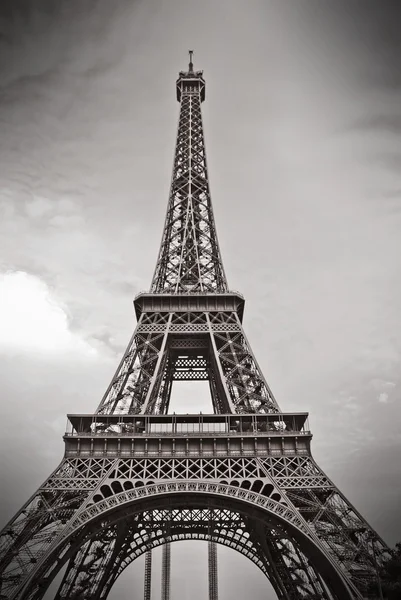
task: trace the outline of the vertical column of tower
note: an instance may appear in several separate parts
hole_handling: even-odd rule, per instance
[[[208,571],[209,593],[209,600],[218,600],[218,579],[217,556],[217,545],[213,542],[208,542]]]
[[[144,585],[144,600],[151,600],[151,588],[152,566],[152,551],[148,550],[145,555],[145,562]]]
[[[163,545],[162,556],[162,567],[161,590],[161,600],[170,600],[170,585],[171,563],[171,546],[169,542]]]

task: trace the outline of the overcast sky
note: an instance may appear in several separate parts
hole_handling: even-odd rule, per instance
[[[56,466],[63,452],[62,436],[67,412],[94,412],[135,326],[132,298],[149,287],[159,245],[168,194],[179,105],[174,98],[176,73],[187,66],[187,50],[193,47],[195,68],[203,69],[207,85],[204,119],[212,194],[221,249],[230,287],[246,294],[244,325],[258,359],[283,411],[310,411],[314,455],[322,467],[390,545],[400,540],[401,460],[400,368],[401,350],[401,146],[400,4],[392,1],[238,0],[114,0],[2,1],[0,7],[0,235],[1,474],[2,478],[1,521],[7,520]],[[196,544],[173,546],[173,598],[199,600],[206,597],[206,548]],[[255,566],[231,551],[220,549],[220,600],[247,595],[255,600],[267,599],[265,580]],[[140,561],[125,572],[109,597],[113,600],[133,598],[132,586],[142,586],[142,565]],[[173,410],[210,410],[210,399],[192,393],[192,403],[184,388]],[[189,566],[186,578],[180,570],[185,556]],[[153,600],[160,598],[156,584]]]

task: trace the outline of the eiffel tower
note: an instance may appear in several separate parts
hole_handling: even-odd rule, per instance
[[[166,550],[163,556],[164,577],[169,578],[169,543],[179,540],[204,540],[209,542],[210,596],[216,595],[215,543],[233,548],[255,563],[267,577],[280,600],[350,600],[381,597],[378,567],[388,554],[385,544],[316,463],[311,454],[311,436],[307,412],[282,412],[256,360],[242,326],[244,296],[229,289],[220,253],[211,202],[201,110],[205,95],[203,72],[194,70],[191,51],[188,70],[180,73],[175,86],[180,112],[170,193],[162,240],[150,290],[134,298],[137,326],[116,372],[95,414],[69,414],[64,456],[61,463],[4,529],[0,538],[1,599],[36,600],[42,598],[58,571],[67,566],[55,599],[105,600],[123,569],[142,554],[146,554],[145,598],[150,596],[151,549],[163,544]],[[169,405],[174,381],[208,381],[214,414],[170,414]]]

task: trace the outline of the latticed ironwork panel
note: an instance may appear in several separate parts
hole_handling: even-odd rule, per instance
[[[24,581],[28,581],[36,565],[44,564],[50,576],[60,560],[75,548],[68,540],[69,532],[78,531],[97,515],[110,514],[110,510],[142,498],[148,503],[153,494],[175,493],[193,489],[203,493],[221,494],[244,502],[242,514],[252,516],[252,506],[264,507],[285,522],[294,524],[308,536],[319,541],[354,587],[354,598],[365,598],[366,586],[375,576],[373,544],[379,561],[385,557],[386,547],[310,457],[295,456],[227,457],[150,458],[108,459],[67,459],[44,484],[35,496],[4,532],[1,538],[2,593],[5,598],[17,598]],[[113,565],[120,553],[120,541],[132,550],[139,538],[137,533],[131,540],[125,527],[113,528],[107,534],[103,526],[87,529],[84,536],[78,533],[72,538],[89,544],[76,551],[76,557],[67,572],[68,594],[59,597],[70,598],[76,586],[86,580],[94,584],[96,574],[99,595],[110,578],[110,567],[102,575],[101,560],[105,570],[112,556]],[[318,598],[309,591],[323,585],[319,575],[312,568],[304,553],[287,532],[285,540],[280,539],[267,567],[259,552],[257,562],[265,565],[266,572],[277,588],[288,587],[298,571],[303,569],[303,579],[311,572],[308,593],[297,597]],[[199,527],[204,532],[199,539],[222,540],[210,535],[210,523],[196,521],[193,513],[184,513],[186,536],[170,539],[195,539]],[[159,530],[154,519],[141,540],[142,553]],[[56,550],[53,559],[51,550],[57,540],[64,540],[64,546]],[[230,529],[225,522],[227,537],[238,535],[238,529]],[[41,598],[40,590],[33,595],[24,597]],[[273,550],[266,547],[264,551],[267,557]],[[121,562],[130,558],[122,552]],[[272,525],[267,525],[270,540]],[[243,541],[244,548],[249,548],[248,541]],[[39,581],[47,580],[42,572]],[[205,514],[200,507],[198,515]],[[16,552],[19,560],[13,560]]]
[[[110,385],[98,408],[98,412],[103,414],[118,413],[135,414],[141,412],[149,393],[160,359],[163,355],[166,335],[166,328],[171,320],[171,315],[165,314],[154,315],[154,321],[163,326],[163,331],[141,333],[140,328],[142,322],[146,320],[146,315],[142,315],[137,327]]]
[[[259,413],[279,412],[279,407],[256,360],[237,314],[233,312],[206,313],[190,311],[186,313],[143,313],[121,363],[98,409],[101,414],[121,413],[125,414],[164,413],[168,412],[172,382],[176,380],[207,380],[211,382],[212,400],[216,412]],[[186,349],[191,353],[177,352],[180,348]]]
[[[186,381],[209,380],[207,357],[199,354],[195,351],[195,352],[184,354],[180,353],[175,355],[172,362],[173,374],[173,381]]]

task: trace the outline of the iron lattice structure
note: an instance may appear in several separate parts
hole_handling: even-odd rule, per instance
[[[371,590],[379,565],[387,555],[388,548],[312,458],[307,413],[282,413],[254,356],[242,326],[244,297],[228,288],[217,239],[210,196],[200,103],[205,99],[205,82],[201,71],[195,72],[191,61],[188,71],[179,73],[176,96],[181,106],[169,203],[160,250],[150,292],[139,294],[134,301],[138,324],[122,360],[95,414],[69,416],[63,461],[4,529],[0,539],[1,599],[39,600],[62,565],[68,565],[56,599],[104,600],[118,577],[131,562],[146,552],[145,596],[150,593],[151,549],[166,544],[180,540],[202,540],[231,547],[253,561],[270,580],[280,600],[353,600],[379,597]],[[214,415],[173,415],[167,413],[174,380],[209,380]],[[170,577],[167,560],[163,577]],[[209,557],[214,570],[213,545]],[[212,573],[213,593],[217,580]]]

